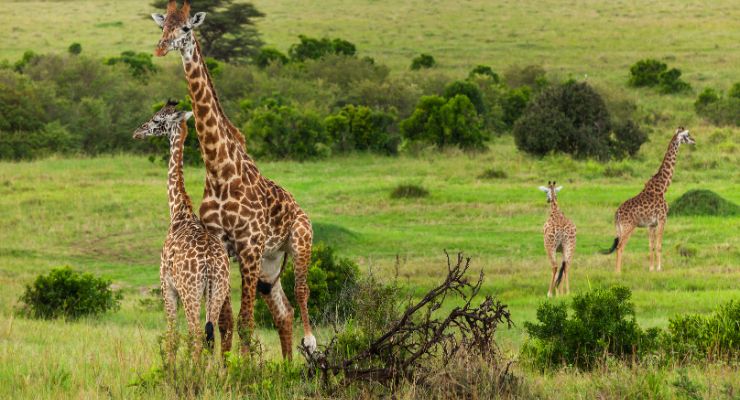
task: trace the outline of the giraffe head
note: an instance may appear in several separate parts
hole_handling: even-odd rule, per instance
[[[199,12],[190,17],[190,0],[184,0],[182,7],[178,10],[177,5],[175,0],[169,0],[165,16],[157,13],[151,14],[154,20],[162,30],[162,36],[156,48],[155,53],[156,56],[165,56],[169,51],[176,50],[180,50],[184,57],[188,59],[191,57],[195,48],[195,38],[193,34],[193,29],[202,24],[205,18],[205,12]]]
[[[676,129],[675,136],[678,140],[679,145],[680,144],[688,144],[692,145],[696,143],[695,142],[693,138],[689,135],[689,131],[683,127],[681,126]]]
[[[179,102],[169,100],[149,121],[141,125],[133,134],[133,139],[142,139],[153,136],[166,136],[170,139],[179,136],[181,124],[192,116],[192,112],[179,111],[175,109]]]
[[[556,188],[556,182],[554,181],[548,181],[548,185],[546,186],[539,186],[539,189],[547,194],[547,202],[550,203],[556,200],[556,196],[558,192],[562,189],[562,186],[557,186]]]

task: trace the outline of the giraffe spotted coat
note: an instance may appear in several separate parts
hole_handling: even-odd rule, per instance
[[[569,293],[569,278],[573,256],[575,252],[576,242],[576,227],[574,223],[566,217],[560,209],[557,202],[557,194],[563,187],[556,187],[556,182],[548,182],[548,186],[541,186],[540,189],[547,194],[547,198],[550,205],[550,214],[543,227],[544,245],[551,268],[551,277],[547,296],[551,298],[554,287],[558,295],[562,293],[560,286],[560,282],[564,279],[565,283],[565,293]],[[559,269],[556,259],[557,251],[561,251],[563,255],[563,260]]]

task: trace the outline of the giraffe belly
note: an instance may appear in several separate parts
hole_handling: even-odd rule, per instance
[[[278,251],[274,252],[263,254],[262,265],[260,272],[260,280],[271,284],[279,278],[285,253],[284,251]]]

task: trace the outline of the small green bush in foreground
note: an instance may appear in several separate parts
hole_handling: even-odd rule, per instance
[[[62,317],[73,319],[89,315],[96,315],[120,308],[121,292],[114,292],[111,288],[111,280],[96,277],[91,274],[74,271],[69,266],[51,270],[48,275],[39,275],[32,284],[26,286],[26,290],[21,297],[23,305],[21,310],[23,314],[31,317],[48,319]]]

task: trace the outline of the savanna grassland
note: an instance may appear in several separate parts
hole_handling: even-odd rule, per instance
[[[285,51],[298,34],[341,37],[356,43],[361,55],[370,55],[399,74],[420,51],[433,54],[446,74],[463,77],[475,64],[486,64],[501,72],[511,65],[541,64],[551,76],[583,78],[635,102],[641,114],[652,122],[650,138],[634,159],[604,164],[557,155],[536,159],[517,151],[510,134],[492,139],[487,152],[471,154],[450,150],[397,156],[352,155],[307,162],[257,160],[262,172],[289,190],[312,218],[317,240],[328,243],[359,263],[363,272],[392,278],[399,258],[398,279],[407,293],[420,294],[445,276],[444,249],[473,256],[473,268],[485,272],[484,290],[509,304],[516,327],[501,330],[498,339],[505,355],[515,360],[525,336],[521,324],[534,319],[537,305],[545,300],[549,270],[542,244],[541,230],[549,209],[539,185],[553,178],[565,187],[558,198],[562,210],[578,225],[578,245],[570,283],[572,292],[620,283],[632,288],[638,322],[645,327],[665,327],[670,316],[688,312],[706,313],[721,303],[740,298],[740,217],[669,217],[663,245],[664,272],[648,273],[648,232],[639,229],[629,243],[622,275],[614,275],[614,257],[599,254],[614,238],[613,214],[619,204],[638,192],[658,167],[674,127],[680,124],[688,126],[698,145],[681,148],[673,183],[667,195],[669,204],[689,189],[709,189],[737,204],[740,200],[740,129],[709,125],[693,113],[694,95],[661,96],[652,91],[626,88],[628,66],[642,57],[654,57],[680,67],[696,91],[706,86],[725,89],[738,80],[740,10],[732,1],[698,2],[516,2],[370,1],[274,2],[254,1],[267,16],[258,23],[265,42]],[[111,155],[92,158],[50,158],[29,162],[0,162],[0,380],[0,398],[114,398],[149,397],[128,384],[160,361],[157,339],[165,327],[163,312],[142,307],[139,303],[158,282],[159,251],[167,229],[166,168],[140,155]],[[125,50],[150,51],[160,34],[147,15],[153,11],[146,1],[94,1],[3,1],[0,10],[0,58],[17,59],[27,48],[39,52],[64,51],[71,42],[81,42],[84,51],[106,56]],[[121,310],[100,318],[71,322],[29,320],[14,314],[23,287],[37,275],[61,264],[109,277],[125,295]],[[515,366],[539,398],[640,398],[642,386],[668,399],[682,395],[673,385],[679,371],[617,367],[588,374],[567,370],[543,375]],[[726,384],[740,393],[738,366],[708,365],[687,368],[688,376],[702,386],[701,397],[727,397]],[[423,199],[390,199],[390,192],[397,184],[422,184],[431,194]],[[205,178],[203,168],[185,167],[186,185],[197,207]],[[279,358],[276,332],[261,328],[257,333],[265,348],[265,358]],[[505,172],[505,178],[481,177],[487,168]],[[238,301],[238,273],[234,265],[232,288]],[[329,327],[318,327],[319,342],[329,334]],[[156,61],[161,64],[179,62],[174,56]],[[208,393],[206,397],[228,397],[221,392]]]

